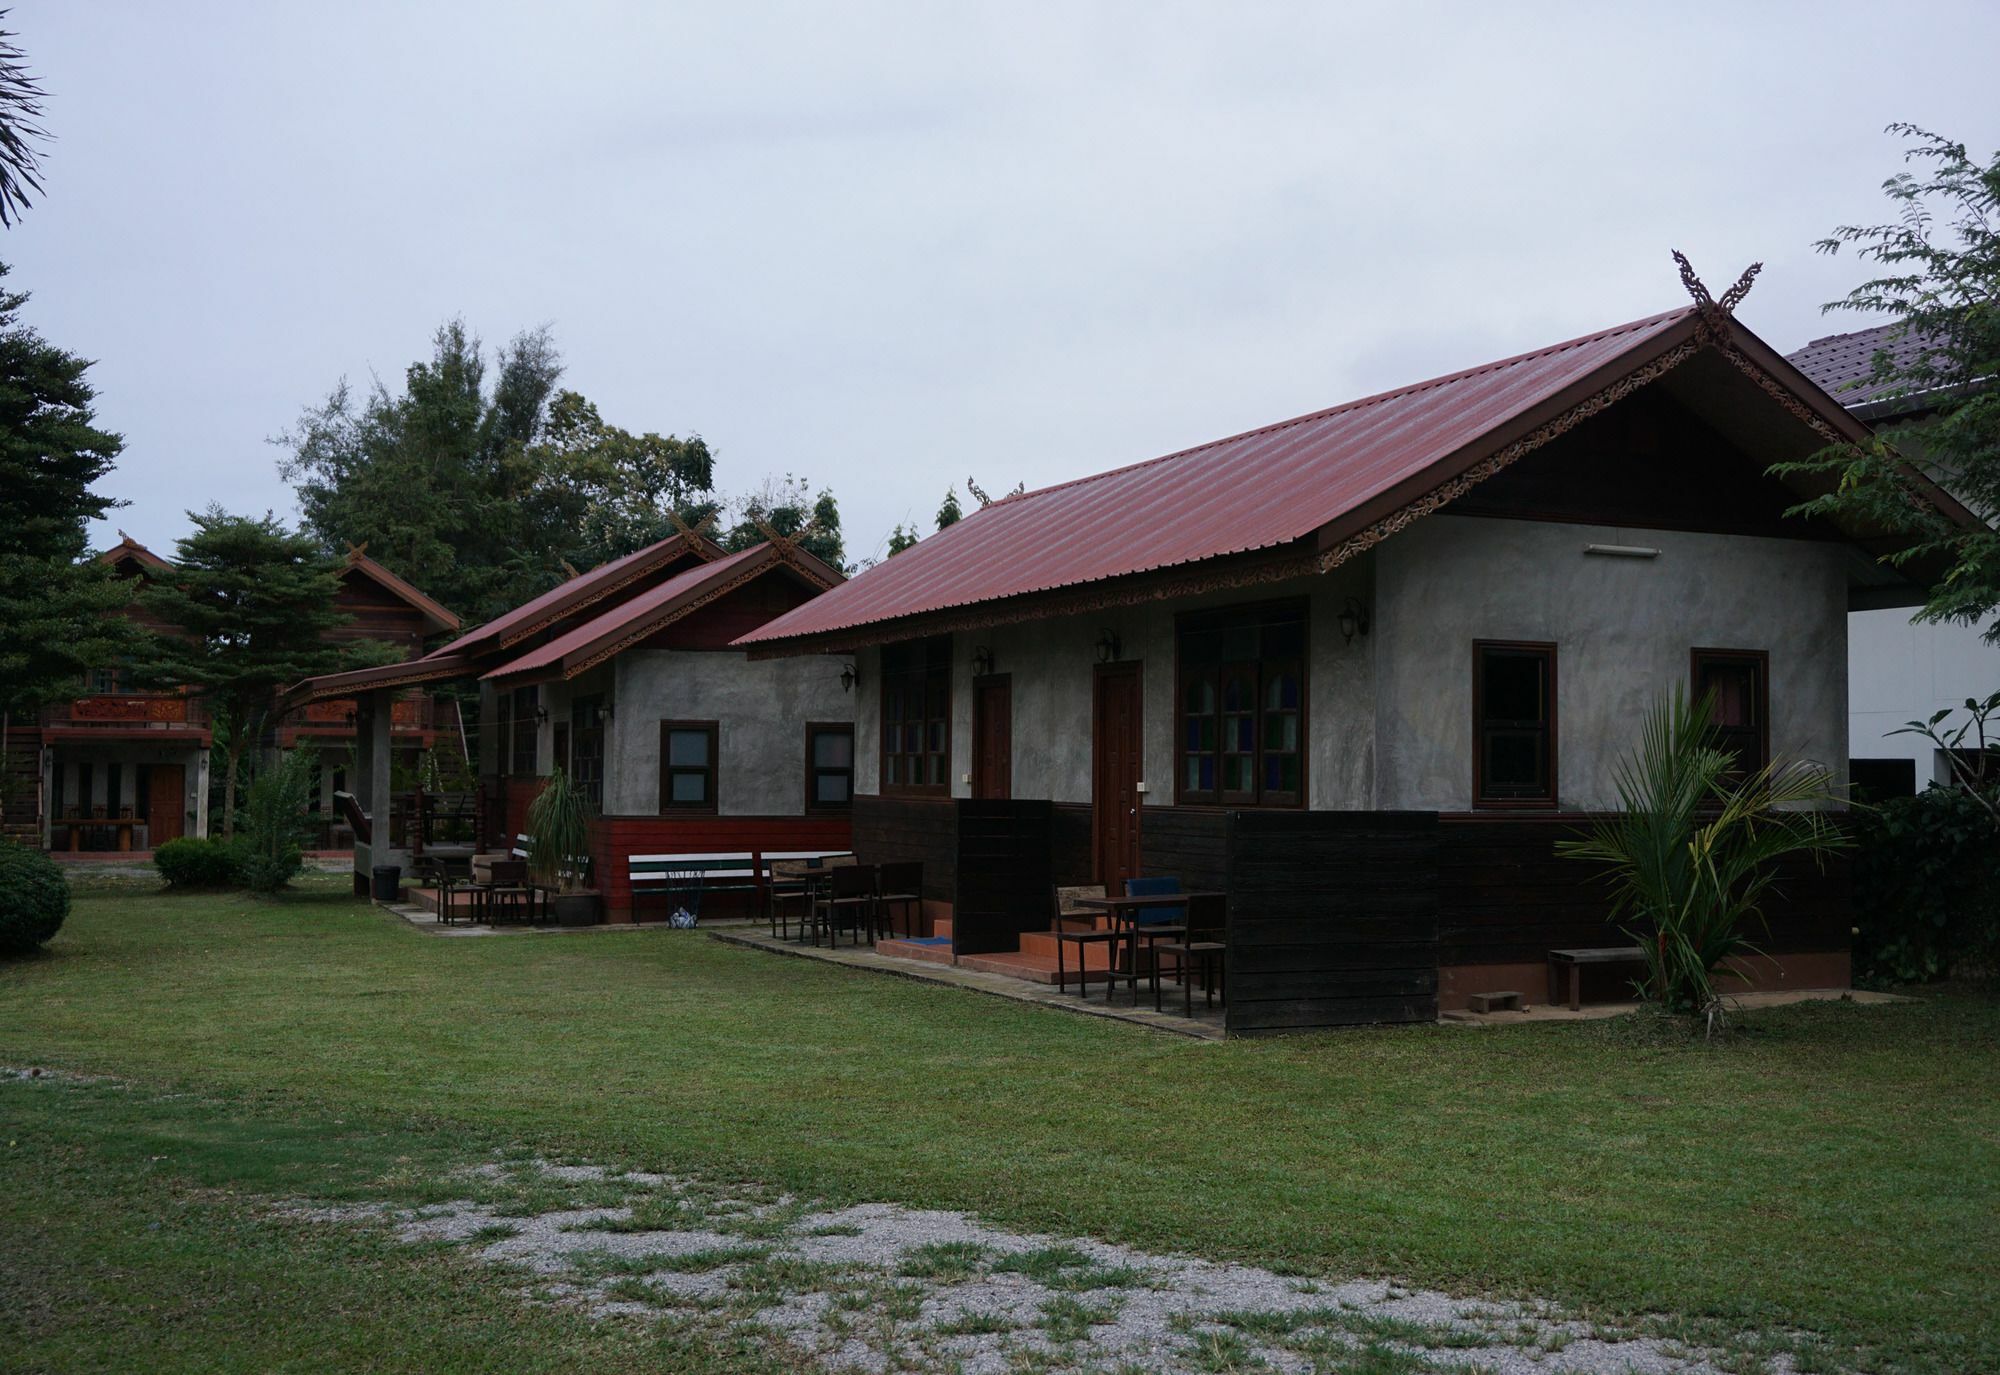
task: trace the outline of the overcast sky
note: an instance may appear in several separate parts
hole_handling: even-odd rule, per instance
[[[1682,304],[1669,249],[1685,249],[1718,294],[1754,258],[1767,265],[1740,318],[1782,350],[1862,323],[1816,309],[1860,279],[1861,265],[1810,250],[1834,224],[1883,217],[1879,183],[1900,165],[1887,122],[1916,121],[1989,153],[2000,144],[2000,6],[1990,4],[1613,5],[849,5],[117,3],[112,0],[18,0],[7,22],[50,92],[46,195],[0,243],[38,329],[97,362],[100,418],[128,441],[109,490],[132,503],[111,522],[166,553],[192,505],[296,514],[268,440],[341,378],[399,380],[441,321],[460,314],[493,346],[523,328],[551,324],[575,386],[620,426],[706,436],[732,492],[791,471],[837,492],[853,557],[877,554],[896,521],[929,521],[947,487],[1039,485],[1151,456]]]

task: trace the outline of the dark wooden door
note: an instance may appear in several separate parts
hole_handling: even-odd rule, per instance
[[[1011,798],[1011,679],[1004,675],[978,678],[974,681],[973,716],[972,796],[976,799],[1003,800]]]
[[[1113,894],[1122,892],[1124,878],[1140,875],[1140,788],[1142,777],[1142,707],[1140,670],[1138,664],[1116,664],[1098,668],[1095,689],[1093,741],[1093,828],[1095,877]]]
[[[154,764],[148,769],[147,802],[148,844],[155,847],[184,835],[185,791],[185,766]]]

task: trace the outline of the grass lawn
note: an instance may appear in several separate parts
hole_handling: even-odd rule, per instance
[[[1923,1371],[1999,1370],[2000,1007],[1955,997],[1885,1008],[1822,1003],[1762,1013],[1726,1048],[1651,1044],[1603,1023],[1488,1032],[1425,1027],[1213,1045],[727,946],[671,931],[444,940],[414,932],[326,886],[280,900],[174,896],[98,881],[46,956],[0,964],[0,1062],[121,1075],[137,1088],[60,1093],[0,1080],[0,1351],[28,1352],[28,1368],[212,1369],[394,1365],[425,1369],[756,1368],[694,1332],[603,1326],[518,1303],[502,1280],[362,1234],[258,1220],[269,1198],[354,1196],[387,1178],[505,1148],[767,1183],[827,1198],[971,1209],[993,1222],[1340,1275],[1383,1274],[1442,1289],[1542,1296],[1607,1319],[1662,1312],[1700,1332],[1799,1328],[1828,1339],[1844,1364]]]

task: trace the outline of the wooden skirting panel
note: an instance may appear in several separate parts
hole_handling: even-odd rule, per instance
[[[1253,1034],[1386,1022],[1427,1022],[1437,1018],[1437,900],[1438,824],[1434,813],[1237,812],[1228,813],[1226,889],[1231,895],[1228,932],[1226,1028],[1230,1034]]]
[[[592,822],[592,858],[610,919],[623,922],[634,918],[633,891],[629,875],[629,858],[636,854],[847,850],[853,845],[850,821],[845,817],[729,816],[710,817],[604,816]],[[711,915],[762,910],[758,894],[718,894],[703,899],[704,911]],[[661,915],[657,898],[643,913],[648,919]]]

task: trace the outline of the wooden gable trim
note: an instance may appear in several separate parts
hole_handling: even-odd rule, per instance
[[[540,633],[556,622],[603,601],[615,593],[650,575],[682,553],[691,553],[704,562],[713,562],[726,555],[719,545],[690,531],[675,536],[672,546],[662,544],[655,557],[637,565],[624,576],[594,589],[587,595],[553,605],[541,616],[504,634],[499,642],[501,650],[511,648]]]

